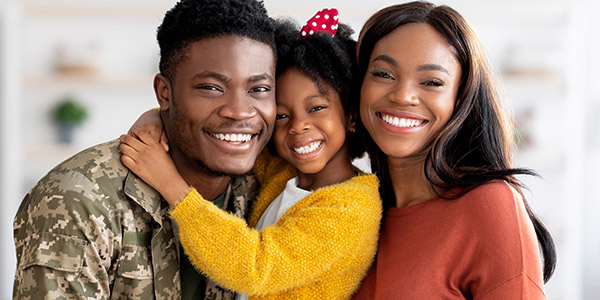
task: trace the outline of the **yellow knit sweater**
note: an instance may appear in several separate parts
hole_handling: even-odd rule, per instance
[[[248,226],[244,220],[223,211],[204,199],[193,189],[171,213],[178,224],[181,242],[192,263],[209,277],[225,287],[238,292],[249,294],[251,299],[349,299],[357,288],[371,263],[376,251],[379,226],[382,211],[376,176],[361,174],[344,182],[321,188],[301,200],[284,214],[278,222],[259,232]],[[294,168],[279,157],[268,157],[263,153],[257,161],[254,172],[263,186],[254,206],[249,223],[253,228],[268,205],[284,190],[286,182],[297,174]]]

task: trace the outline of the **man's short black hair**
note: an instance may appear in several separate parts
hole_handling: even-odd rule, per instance
[[[276,52],[274,39],[275,23],[268,15],[262,1],[252,0],[182,0],[166,13],[162,23],[158,28],[157,37],[160,49],[160,62],[159,66],[160,72],[172,82],[175,78],[177,65],[184,57],[185,51],[191,43],[204,39],[217,37],[225,35],[236,35],[249,38],[269,45],[273,50],[274,56]]]

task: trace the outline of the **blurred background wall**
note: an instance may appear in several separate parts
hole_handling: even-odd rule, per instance
[[[12,219],[24,195],[49,169],[64,159],[86,147],[118,137],[144,111],[157,105],[152,88],[152,78],[157,71],[158,53],[155,32],[164,14],[176,0],[4,0],[0,5],[0,262],[5,271],[0,272],[0,299],[10,299],[16,259],[12,239]],[[557,243],[558,263],[555,275],[546,286],[548,299],[597,299],[600,294],[600,200],[595,187],[600,181],[600,121],[600,57],[600,23],[595,13],[600,7],[597,0],[554,0],[447,0],[433,2],[452,6],[467,18],[481,39],[498,78],[503,99],[518,121],[519,144],[517,166],[534,168],[542,178],[521,178],[529,188],[527,195],[534,209],[548,225]],[[327,0],[266,0],[265,4],[273,17],[289,16],[303,23],[322,7],[337,7],[342,21],[348,23],[358,32],[367,18],[378,9],[398,2],[382,0],[359,1]],[[84,107],[88,116],[75,130],[71,143],[61,142],[58,127],[50,113],[65,100],[72,100]]]

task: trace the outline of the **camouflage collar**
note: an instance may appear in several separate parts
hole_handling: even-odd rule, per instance
[[[124,187],[124,192],[128,197],[141,206],[144,210],[148,212],[156,222],[162,226],[162,221],[168,210],[168,206],[164,200],[163,202],[161,195],[154,189],[134,174],[133,172],[129,171],[126,177]]]

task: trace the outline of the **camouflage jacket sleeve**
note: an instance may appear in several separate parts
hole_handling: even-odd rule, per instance
[[[54,299],[65,295],[67,299],[83,295],[90,298],[107,299],[110,291],[108,281],[111,252],[114,237],[111,216],[100,200],[107,195],[79,173],[71,171],[50,173],[26,196],[15,218],[15,241],[18,264],[13,291],[15,299],[33,299],[47,297]]]
[[[105,146],[106,153],[101,153],[103,148],[95,148],[96,153],[82,152],[49,172],[25,197],[14,220],[14,235],[17,257],[17,267],[13,290],[13,299],[109,299],[120,257],[117,253],[121,247],[123,220],[123,202],[115,199],[123,199],[123,178],[127,172],[125,168],[107,166],[102,160],[114,160],[114,152]]]

